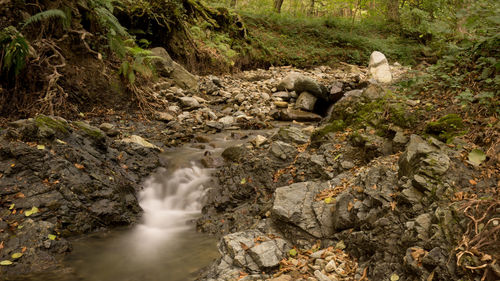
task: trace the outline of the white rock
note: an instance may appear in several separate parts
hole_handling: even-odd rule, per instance
[[[371,74],[375,80],[381,83],[388,83],[392,82],[392,75],[391,73],[389,64],[384,54],[380,52],[376,51],[371,54],[370,59],[369,66],[369,70]]]
[[[267,138],[261,135],[257,135],[251,142],[256,146],[254,147],[259,147],[267,141]]]
[[[231,126],[235,122],[235,118],[231,116],[225,116],[227,117],[223,117],[218,120],[221,123],[227,126]]]
[[[156,149],[161,150],[160,148],[153,144],[147,141],[143,138],[139,136],[135,135],[133,135],[128,138],[125,138],[121,140],[122,142],[129,143],[134,143],[144,147]]]
[[[335,261],[333,260],[331,260],[325,267],[325,271],[329,273],[336,271],[337,266]]]

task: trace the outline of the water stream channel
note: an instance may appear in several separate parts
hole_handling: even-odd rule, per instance
[[[208,265],[218,256],[215,238],[196,232],[192,222],[201,212],[204,185],[210,180],[212,170],[201,168],[200,160],[204,153],[219,154],[227,147],[242,142],[233,140],[227,133],[213,136],[209,145],[188,145],[162,154],[165,165],[144,182],[144,188],[138,195],[140,204],[144,211],[141,222],[134,227],[97,233],[73,241],[73,250],[66,262],[80,281],[157,281],[161,280],[172,281],[193,280],[199,270]]]

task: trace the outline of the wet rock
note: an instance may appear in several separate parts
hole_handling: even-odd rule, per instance
[[[302,130],[296,127],[282,127],[278,132],[278,138],[283,141],[286,142],[290,143],[303,144],[307,143],[309,140],[309,136],[305,134]]]
[[[369,66],[369,70],[371,74],[375,80],[381,83],[390,83],[392,80],[392,76],[389,64],[384,54],[380,52],[376,51],[371,54],[370,59]]]
[[[317,100],[317,98],[311,94],[307,92],[302,92],[296,102],[296,107],[307,111],[313,111],[315,105]]]

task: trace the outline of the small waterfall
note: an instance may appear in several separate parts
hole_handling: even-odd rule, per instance
[[[192,162],[190,167],[177,169],[172,173],[168,173],[167,170],[163,169],[146,181],[144,185],[144,190],[139,193],[139,202],[144,211],[142,223],[135,228],[135,235],[145,242],[140,244],[140,249],[145,250],[150,254],[159,243],[164,243],[177,234],[190,228],[186,222],[201,211],[201,201],[204,191],[204,185],[210,178],[210,171],[207,169],[201,169]]]

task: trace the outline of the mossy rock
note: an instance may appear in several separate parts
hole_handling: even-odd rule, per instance
[[[436,137],[440,140],[447,143],[453,140],[454,137],[461,135],[465,132],[463,131],[464,127],[462,119],[459,115],[455,114],[449,114],[442,117],[437,121],[433,122],[429,122],[426,126],[425,133],[432,135]]]
[[[343,130],[347,127],[346,126],[345,122],[342,120],[334,120],[330,122],[332,123],[327,124],[320,128],[319,128],[312,133],[311,138],[311,143],[316,144],[325,141],[325,136],[326,136],[330,133],[338,132]]]
[[[82,131],[88,136],[96,140],[97,140],[101,141],[105,139],[105,133],[101,130],[84,122],[80,121],[75,121],[71,123]]]
[[[42,115],[39,115],[34,118],[34,124],[38,129],[37,136],[41,138],[51,138],[55,136],[67,136],[70,132],[70,128],[66,120],[62,118]]]

